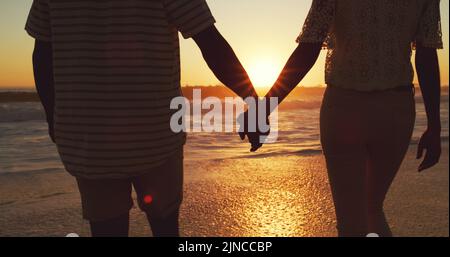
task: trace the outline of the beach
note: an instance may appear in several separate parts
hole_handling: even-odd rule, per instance
[[[266,145],[256,153],[249,153],[249,146],[241,142],[235,134],[219,133],[190,133],[185,148],[185,174],[184,197],[180,220],[182,236],[251,236],[329,237],[337,235],[334,209],[323,156],[320,149],[318,121],[321,94],[303,99],[291,99],[284,104],[280,114],[278,143]],[[53,143],[49,140],[41,106],[36,102],[11,101],[11,97],[7,97],[10,101],[0,102],[0,214],[0,236],[65,236],[70,233],[76,233],[82,236],[90,236],[88,223],[82,219],[80,199],[75,180],[64,169]],[[422,103],[418,97],[417,122],[409,152],[395,181],[386,199],[385,208],[388,219],[396,236],[449,236],[448,95],[448,89],[443,98],[443,152],[441,162],[433,168],[423,173],[416,172],[420,161],[415,160],[417,141],[427,125]],[[152,235],[145,217],[136,207],[131,210],[130,235],[143,237]]]
[[[307,156],[292,155],[264,158],[254,158],[197,162],[186,162],[185,183],[185,197],[181,212],[181,232],[183,236],[270,236],[319,237],[336,236],[334,212],[323,157],[319,155]],[[88,223],[82,220],[80,202],[75,180],[63,170],[40,171],[32,174],[14,173],[0,175],[0,236],[64,236],[70,233],[76,233],[82,236],[89,236]],[[402,168],[386,200],[386,213],[396,236],[449,236],[448,211],[449,198],[448,189],[448,142],[444,146],[443,159],[438,166],[422,174],[416,172],[418,161],[414,160],[414,147],[412,147]],[[144,215],[136,207],[131,211],[130,232],[131,236],[150,236],[151,234]]]

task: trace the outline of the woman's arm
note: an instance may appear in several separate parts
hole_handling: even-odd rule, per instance
[[[441,91],[440,74],[440,70],[436,48],[429,48],[418,45],[416,52],[416,67],[425,107],[428,123],[428,128],[420,140],[418,148],[417,159],[421,159],[425,150],[427,151],[424,159],[419,168],[419,172],[432,167],[438,163],[441,155],[441,131],[440,108]]]
[[[320,52],[322,48],[322,43],[300,43],[291,56],[282,71],[279,77],[274,85],[266,95],[266,99],[270,99],[272,97],[278,98],[279,105],[291,92],[301,81],[309,72],[316,62],[319,56]],[[269,116],[272,111],[277,107],[272,105],[272,110],[268,105],[266,115]]]
[[[336,4],[335,0],[313,0],[311,7],[301,33],[297,40],[299,44],[289,59],[275,84],[271,89],[266,96],[266,110],[263,114],[257,108],[256,113],[261,114],[258,118],[257,124],[260,124],[259,119],[264,118],[267,122],[269,114],[274,111],[277,106],[271,106],[270,102],[270,98],[278,98],[278,105],[288,96],[291,91],[295,88],[311,69],[317,60],[324,43],[331,29],[334,18]],[[259,144],[257,148],[251,149],[256,151],[263,144]],[[241,133],[241,138],[247,134]]]
[[[280,104],[306,75],[311,69],[317,60],[324,43],[331,32],[334,20],[336,5],[336,0],[313,0],[307,17],[300,35],[297,39],[299,45],[290,58],[287,63],[277,81],[269,92],[266,97],[277,97]],[[267,116],[275,109],[273,107],[271,110],[266,112]]]

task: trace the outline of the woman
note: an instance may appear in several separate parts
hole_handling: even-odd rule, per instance
[[[321,111],[321,138],[336,210],[339,236],[364,236],[370,233],[377,233],[381,236],[392,236],[391,232],[383,211],[383,202],[391,184],[398,171],[410,143],[415,121],[415,109],[413,79],[413,68],[411,62],[412,45],[416,46],[416,66],[428,118],[428,127],[419,144],[418,158],[422,158],[422,153],[426,150],[425,158],[419,169],[421,171],[433,166],[438,162],[441,153],[440,136],[440,76],[436,49],[442,48],[439,0],[314,0],[302,32],[298,38],[299,46],[290,58],[277,82],[266,97],[279,97],[280,102],[295,88],[315,63],[323,46],[328,48],[326,67],[326,82],[328,86],[326,90]]]

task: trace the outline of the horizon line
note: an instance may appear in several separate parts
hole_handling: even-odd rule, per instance
[[[36,89],[35,86],[0,86],[0,90],[20,90],[29,89],[31,90]],[[223,87],[228,88],[227,86],[219,84],[215,85],[194,85],[187,84],[180,86],[183,87],[191,88],[200,87]],[[324,88],[328,86],[325,84],[311,86],[301,85],[296,86],[296,88],[302,87],[305,88]],[[266,86],[268,87],[255,87],[256,90],[270,89],[272,87]],[[448,83],[447,85],[441,85],[442,88],[449,87]],[[415,83],[414,84],[415,87],[419,87],[419,84]]]

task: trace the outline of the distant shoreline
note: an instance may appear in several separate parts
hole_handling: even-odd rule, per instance
[[[202,98],[213,97],[217,97],[222,99],[226,97],[234,97],[236,96],[231,90],[224,86],[183,86],[182,88],[183,96],[191,100],[193,96],[193,91],[196,89],[201,89],[201,94]],[[40,101],[39,97],[34,89],[0,89],[0,102],[36,102]],[[299,87],[290,95],[294,96],[307,95],[322,95],[323,93],[324,87]],[[268,89],[257,89],[257,91],[265,91]],[[262,93],[258,92],[259,93],[262,95]]]
[[[12,89],[0,89],[0,103],[11,102],[38,102],[40,101],[39,97],[34,89],[23,89],[19,88],[15,89],[11,88]],[[192,99],[194,89],[202,89],[202,98],[211,97],[218,97],[222,99],[226,97],[234,97],[236,96],[231,90],[224,86],[182,86],[182,91],[184,96],[189,99]],[[298,97],[307,95],[312,96],[321,96],[325,87],[323,86],[309,87],[305,87],[299,86],[289,95],[292,97]],[[442,86],[443,95],[448,95],[449,87],[447,86]],[[266,88],[259,89],[258,87],[257,91],[267,91]]]

